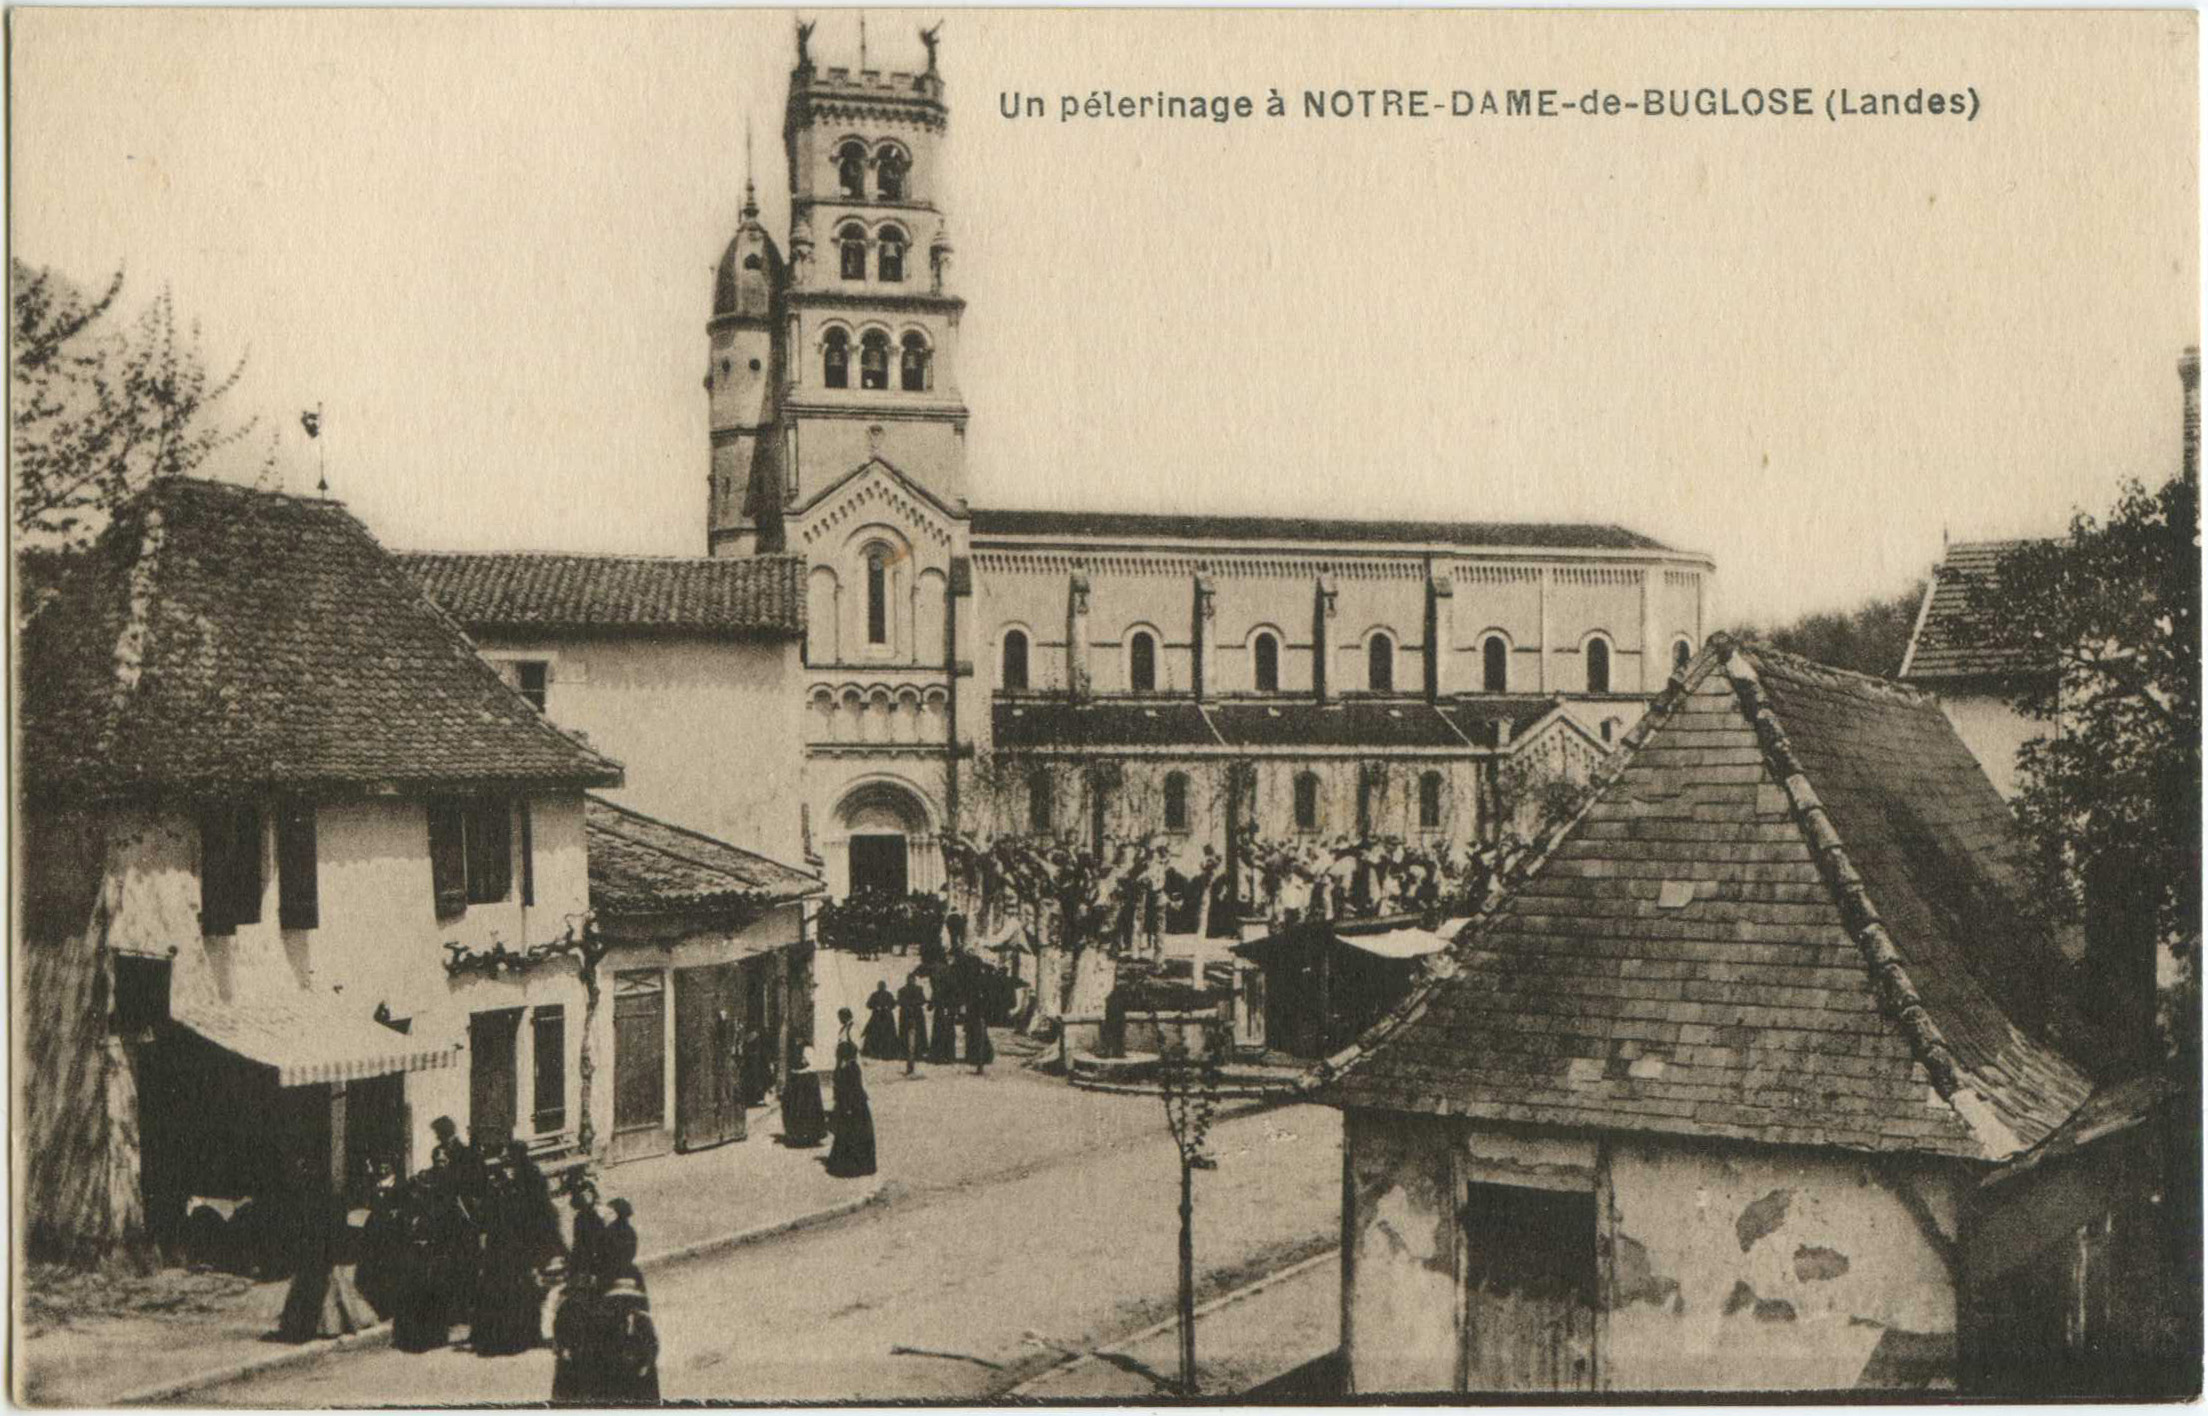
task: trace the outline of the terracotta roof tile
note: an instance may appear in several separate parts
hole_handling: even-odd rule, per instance
[[[1942,563],[1935,569],[1917,625],[1898,676],[1908,682],[1964,681],[2052,672],[2052,663],[2037,661],[2018,652],[1988,648],[1984,618],[1973,609],[1973,594],[1998,583],[1999,562],[2004,554],[2029,542],[2016,540],[1957,543],[1950,546]]]
[[[119,511],[104,536],[72,562],[22,632],[23,764],[32,793],[74,797],[165,791],[204,795],[267,787],[300,790],[341,786],[410,789],[476,784],[617,785],[620,766],[553,727],[478,657],[468,639],[341,504],[179,477],[163,479]]]
[[[816,876],[708,836],[678,827],[594,795],[586,797],[585,818],[592,909],[613,916],[718,913],[789,902],[820,893],[824,886]]]
[[[1341,1104],[1484,1118],[1998,1159],[2049,1134],[2085,1100],[2095,1042],[2064,996],[2056,946],[2019,911],[2004,806],[1929,695],[1717,637],[1635,727],[1585,812],[1529,853],[1527,872],[1463,935],[1436,977],[1324,1073],[1323,1097]],[[1715,736],[1734,744],[1713,753],[1697,745]],[[1754,762],[1739,758],[1741,739],[1756,745]]]
[[[728,558],[654,557],[541,553],[416,553],[399,557],[438,603],[471,630],[693,634],[798,639],[805,631],[802,561],[787,555]]]

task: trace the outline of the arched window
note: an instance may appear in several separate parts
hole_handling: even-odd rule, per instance
[[[1608,640],[1598,635],[1589,639],[1585,647],[1586,692],[1594,694],[1604,694],[1610,692],[1611,682],[1611,649]]]
[[[885,646],[888,642],[888,552],[878,546],[869,549],[866,555],[866,602],[868,643]]]
[[[1147,631],[1138,630],[1131,635],[1128,642],[1128,669],[1130,690],[1136,693],[1150,693],[1156,691],[1156,639]]]
[[[1188,830],[1188,777],[1184,772],[1174,771],[1167,775],[1164,782],[1164,808],[1165,830],[1180,832]]]
[[[1028,654],[1029,650],[1028,636],[1024,630],[1012,629],[1005,632],[1002,643],[1000,685],[1004,691],[1025,692],[1029,686]]]
[[[1420,777],[1419,792],[1419,826],[1425,830],[1435,830],[1441,827],[1444,792],[1444,779],[1439,771],[1427,771]]]
[[[885,283],[901,283],[905,278],[904,263],[907,240],[903,230],[894,226],[885,226],[878,235],[878,278]]]
[[[1275,635],[1268,631],[1258,633],[1253,642],[1254,687],[1258,692],[1271,693],[1279,691],[1279,641]]]
[[[1372,635],[1368,642],[1368,686],[1372,692],[1386,693],[1394,691],[1395,645],[1391,635],[1381,632]]]
[[[881,330],[869,330],[862,336],[860,354],[861,388],[873,390],[886,390],[888,386],[889,346],[888,336]]]
[[[1672,657],[1675,670],[1685,668],[1692,658],[1693,650],[1690,641],[1685,638],[1680,638],[1673,644]]]
[[[1498,634],[1487,637],[1482,644],[1483,691],[1491,693],[1507,692],[1509,647],[1503,636]]]
[[[931,384],[931,354],[924,336],[916,331],[908,331],[901,339],[901,388],[908,392],[926,392]]]
[[[866,276],[866,237],[863,228],[854,223],[838,229],[837,239],[840,253],[840,274],[842,279],[849,281],[863,281]]]
[[[838,180],[842,195],[853,198],[864,197],[864,173],[866,158],[864,146],[855,139],[841,145],[836,154]]]
[[[879,152],[877,160],[877,190],[881,200],[900,201],[905,198],[909,161],[901,150],[893,146],[884,146]]]
[[[849,336],[843,329],[830,329],[824,337],[823,354],[823,383],[828,388],[840,389],[849,387]]]
[[[1048,833],[1052,827],[1053,800],[1054,796],[1053,784],[1047,772],[1039,771],[1029,778],[1028,805],[1029,828],[1031,832],[1038,835]]]
[[[1319,779],[1314,773],[1305,770],[1294,778],[1294,812],[1296,829],[1313,832],[1318,829]]]

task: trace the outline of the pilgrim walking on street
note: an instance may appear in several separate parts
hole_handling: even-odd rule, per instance
[[[897,995],[901,1053],[906,1063],[906,1075],[913,1075],[917,1061],[926,1053],[928,1047],[927,996],[919,981],[919,971],[912,970]]]
[[[937,967],[931,977],[932,1007],[930,1060],[940,1064],[954,1064],[957,1060],[957,1018],[955,1008],[953,979],[947,966]]]
[[[897,1058],[899,1038],[896,1018],[897,998],[887,989],[886,980],[882,980],[866,1002],[869,1016],[862,1035],[861,1048],[863,1056],[879,1059]]]
[[[850,1036],[853,1015],[847,1007],[837,1013],[842,1032],[836,1051],[834,1110],[831,1119],[833,1142],[825,1162],[828,1173],[841,1177],[856,1177],[874,1174],[876,1168],[875,1137],[857,1049]]]
[[[819,1074],[814,1070],[811,1048],[793,1043],[789,1069],[781,1095],[783,1131],[781,1143],[790,1148],[809,1148],[820,1144],[827,1128]]]

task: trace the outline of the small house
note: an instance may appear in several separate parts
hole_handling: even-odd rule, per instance
[[[805,940],[804,903],[824,888],[812,874],[592,795],[585,804],[591,904],[597,932],[612,946],[599,967],[601,986],[610,990],[612,1019],[610,1160],[619,1161],[676,1150],[689,1151],[747,1138],[746,1108],[785,1075],[790,1049],[813,1040],[811,945]]]
[[[1600,775],[1592,802],[1544,836],[1418,989],[1360,1040],[1322,1065],[1320,1095],[1345,1110],[1342,1360],[1354,1393],[1946,1390],[1956,1383],[1961,1226],[1982,1181],[2064,1125],[2089,1097],[2096,1043],[2070,1002],[2057,946],[2019,910],[2007,807],[1928,694],[1717,636],[1682,668]]]
[[[168,477],[120,509],[96,545],[55,568],[20,606],[22,915],[14,993],[28,1084],[19,1139],[31,1252],[93,1260],[175,1233],[190,1200],[296,1191],[303,1165],[321,1185],[354,1186],[371,1159],[409,1170],[429,1161],[432,1119],[445,1114],[486,1143],[574,1144],[585,996],[575,968],[474,969],[465,960],[555,956],[572,943],[588,908],[584,790],[620,783],[620,765],[556,728],[503,680],[342,504]]]

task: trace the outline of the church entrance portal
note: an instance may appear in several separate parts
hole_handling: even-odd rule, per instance
[[[900,834],[866,834],[849,837],[849,882],[851,894],[886,893],[901,896],[908,892],[908,862],[906,838]]]

